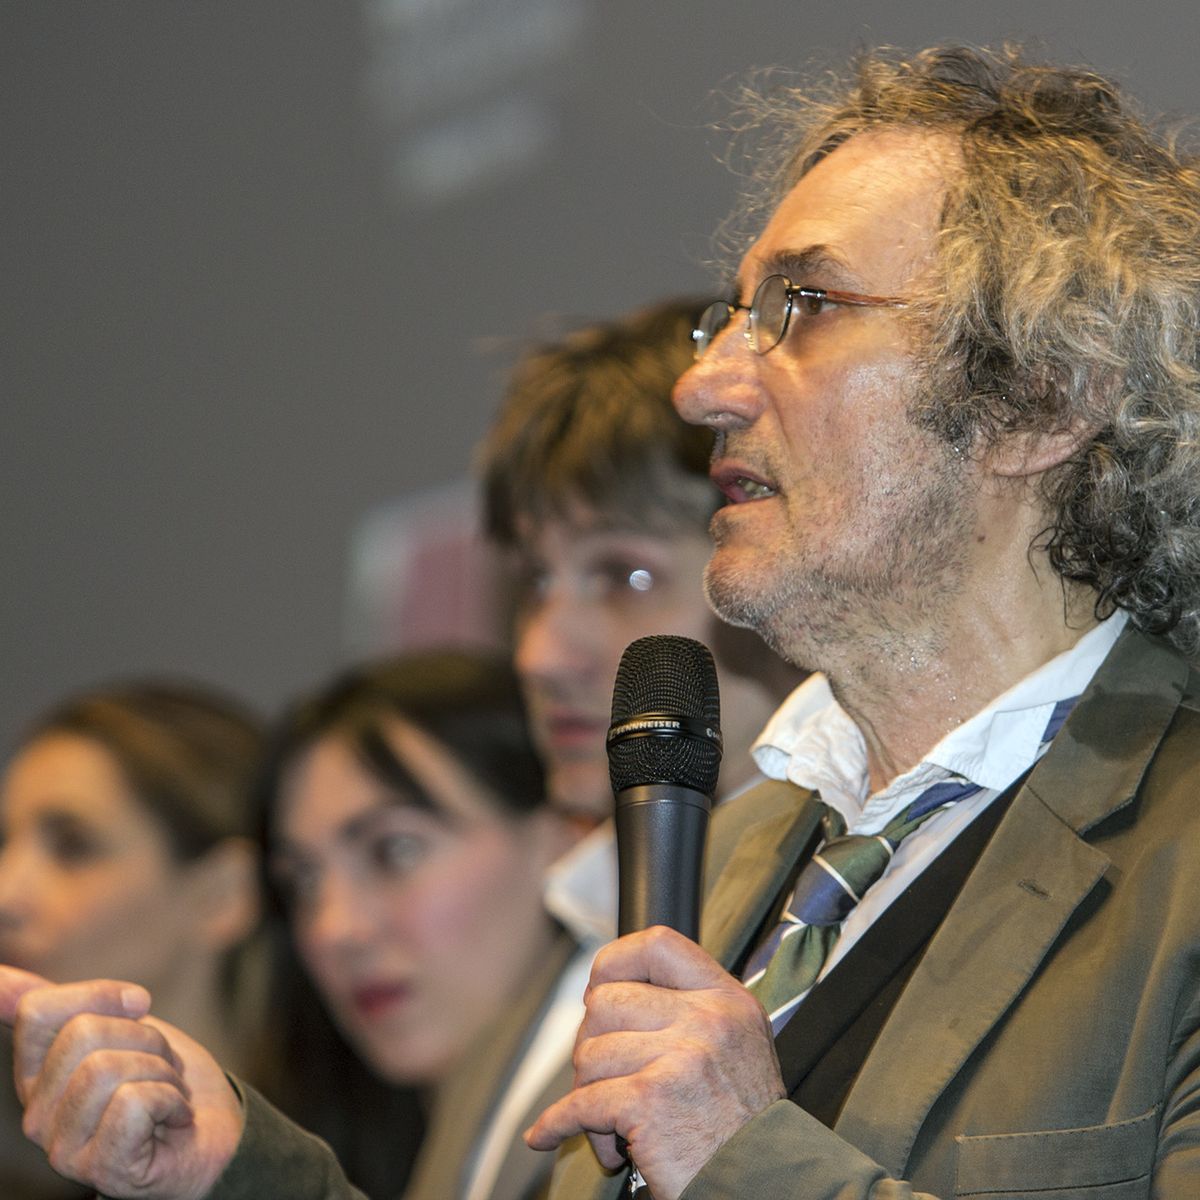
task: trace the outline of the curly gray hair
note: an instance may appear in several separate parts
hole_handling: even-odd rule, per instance
[[[1095,588],[1098,616],[1123,608],[1139,628],[1168,635],[1186,655],[1200,652],[1200,164],[1134,113],[1112,83],[1088,70],[1026,63],[1019,51],[945,47],[906,58],[879,50],[860,57],[854,80],[833,83],[818,97],[789,86],[755,97],[741,109],[756,128],[774,130],[775,153],[765,156],[769,199],[776,202],[814,164],[856,133],[885,126],[910,126],[954,134],[966,167],[951,183],[942,215],[935,280],[910,311],[934,386],[918,417],[958,447],[981,447],[1014,431],[1086,430],[1078,452],[1041,479],[1048,524],[1037,541],[1060,576]]]

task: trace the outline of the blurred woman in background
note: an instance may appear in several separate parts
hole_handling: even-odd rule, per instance
[[[294,960],[281,962],[271,1009],[286,1041],[276,1059],[283,1071],[264,1089],[290,1116],[331,1143],[349,1177],[372,1197],[394,1198],[406,1189],[423,1125],[424,1137],[412,1184],[446,1200],[457,1194],[500,1090],[578,951],[575,943],[542,907],[543,873],[574,838],[574,823],[546,806],[543,772],[530,743],[516,681],[507,663],[467,652],[445,651],[411,655],[357,669],[294,709],[281,725],[264,774],[270,873],[276,902],[290,929]],[[507,1018],[503,1038],[493,1032],[500,1016]]]
[[[0,791],[0,960],[62,983],[101,975],[132,980],[151,990],[157,1012],[206,1044],[233,1070],[247,1070],[260,1027],[263,963],[251,937],[261,915],[253,787],[263,747],[260,726],[241,706],[195,686],[130,682],[76,696],[32,723],[9,760]],[[81,1194],[51,1172],[21,1135],[19,1113],[8,1067],[0,1091],[0,1194],[11,1200],[39,1200]]]

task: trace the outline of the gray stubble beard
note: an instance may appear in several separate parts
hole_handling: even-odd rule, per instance
[[[707,602],[719,618],[735,626],[753,629],[776,654],[797,666],[819,670],[831,651],[839,658],[851,640],[872,648],[868,652],[927,656],[938,648],[929,641],[938,637],[937,608],[964,578],[964,548],[971,533],[969,488],[964,481],[962,458],[947,448],[934,486],[922,494],[888,542],[895,549],[874,571],[866,561],[851,561],[840,574],[813,567],[795,569],[777,555],[756,581],[745,568],[729,579],[715,573],[711,558],[703,580]],[[923,631],[917,639],[912,636],[916,627]],[[719,539],[714,554],[720,553]]]

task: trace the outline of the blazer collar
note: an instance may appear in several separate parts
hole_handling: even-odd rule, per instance
[[[1163,641],[1126,628],[1028,782],[1031,789],[1070,829],[1082,834],[1129,802],[1133,797],[1184,694],[1190,674],[1186,661]]]
[[[404,1193],[406,1200],[440,1200],[462,1192],[466,1168],[481,1132],[485,1129],[493,1107],[509,1079],[530,1031],[552,994],[554,986],[576,950],[576,942],[564,931],[560,931],[533,976],[494,1022],[483,1030],[446,1080],[439,1085],[434,1098],[429,1124],[409,1185]],[[535,1155],[525,1154],[531,1179],[541,1170]],[[489,987],[491,981],[480,979],[479,987]]]

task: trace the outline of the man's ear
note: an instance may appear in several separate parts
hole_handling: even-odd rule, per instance
[[[192,902],[196,905],[195,922],[199,935],[214,952],[221,953],[247,938],[257,926],[261,913],[261,900],[258,871],[259,856],[255,843],[245,837],[226,837],[190,866],[192,877]]]
[[[1019,431],[1005,434],[983,452],[983,461],[994,475],[1009,478],[1026,478],[1040,474],[1068,460],[1093,438],[1097,428],[1095,424],[1079,419],[1062,428],[1049,431]]]

